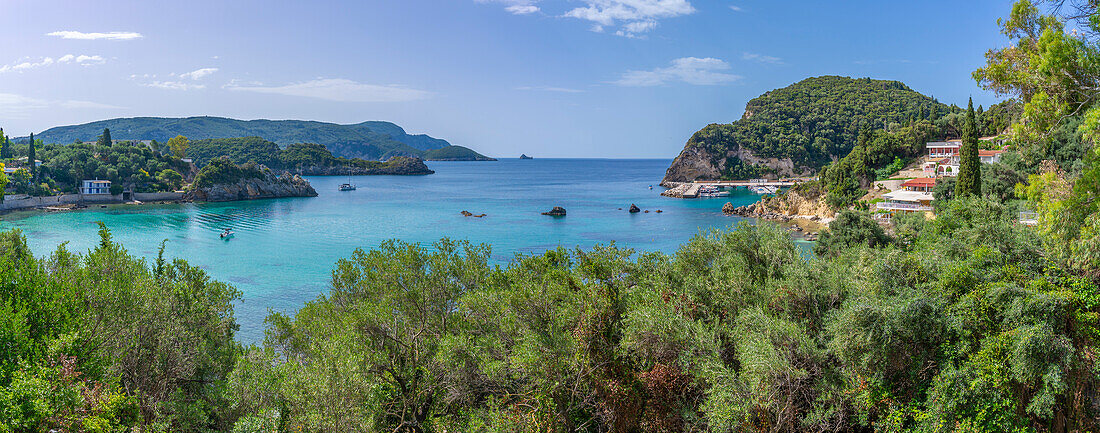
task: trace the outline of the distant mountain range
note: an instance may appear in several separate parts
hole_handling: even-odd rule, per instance
[[[296,143],[313,143],[325,145],[335,156],[380,160],[396,156],[412,156],[430,159],[435,155],[446,155],[445,160],[492,160],[465,147],[452,145],[445,140],[421,134],[412,136],[394,122],[372,121],[346,125],[314,121],[290,120],[241,120],[219,117],[202,116],[183,118],[139,117],[110,119],[83,124],[50,128],[34,137],[49,143],[72,143],[76,141],[95,141],[107,127],[115,140],[154,140],[165,142],[175,136],[182,135],[192,140],[219,138],[258,137],[274,142],[283,147]]]

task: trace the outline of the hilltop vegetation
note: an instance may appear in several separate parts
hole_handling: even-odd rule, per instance
[[[407,166],[411,172],[394,174],[431,174],[430,170],[420,162],[407,157],[395,157],[386,162],[370,161],[357,158],[336,157],[324,146],[319,144],[303,143],[292,144],[281,150],[276,143],[257,137],[245,137],[241,138],[213,139],[198,140],[190,143],[188,155],[192,157],[196,165],[202,167],[218,157],[224,157],[236,164],[261,164],[275,170],[286,170],[306,175],[357,174],[385,174],[386,170]],[[413,173],[417,169],[421,173]]]
[[[345,125],[322,122],[293,120],[253,120],[247,121],[225,118],[204,116],[184,118],[164,118],[144,117],[111,119],[84,124],[51,128],[37,135],[47,143],[72,143],[77,141],[95,139],[106,127],[114,132],[114,138],[124,140],[154,140],[165,142],[171,138],[180,135],[196,140],[216,138],[261,137],[283,147],[296,143],[317,143],[325,146],[337,156],[375,160],[381,160],[396,156],[409,156],[422,157],[425,151],[441,149],[451,146],[447,141],[423,135],[409,135],[400,127],[392,123],[374,121]]]
[[[189,165],[174,156],[162,154],[139,142],[118,141],[111,145],[93,143],[77,143],[66,145],[47,144],[37,143],[37,158],[43,161],[34,183],[40,186],[34,191],[38,194],[48,194],[56,191],[74,193],[83,179],[99,179],[110,180],[118,193],[125,187],[132,187],[137,192],[172,191],[180,188],[185,177],[190,171]],[[21,150],[25,153],[26,145]]]
[[[699,177],[742,179],[770,174],[783,176],[812,175],[829,162],[847,155],[855,145],[860,129],[866,127],[891,130],[923,119],[938,125],[943,129],[957,128],[953,115],[959,109],[938,102],[911,89],[900,82],[830,76],[805,79],[788,87],[770,91],[750,101],[741,120],[728,124],[712,124],[697,132],[690,138],[683,151],[666,174],[665,181],[689,181]]]

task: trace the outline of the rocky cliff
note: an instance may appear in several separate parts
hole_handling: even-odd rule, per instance
[[[314,197],[318,195],[316,191],[307,180],[298,175],[285,172],[280,176],[269,170],[264,170],[264,176],[244,178],[230,184],[217,184],[202,188],[193,188],[188,194],[187,198],[196,201],[220,202],[259,199],[289,197]]]

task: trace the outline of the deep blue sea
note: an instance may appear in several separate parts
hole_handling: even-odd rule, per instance
[[[741,188],[727,198],[686,200],[661,197],[658,184],[671,160],[542,159],[525,160],[507,159],[495,162],[428,162],[436,174],[425,176],[366,176],[350,178],[359,188],[351,192],[338,192],[338,185],[349,180],[345,177],[309,177],[319,197],[175,205],[122,205],[58,213],[20,212],[0,216],[0,229],[21,228],[36,255],[46,255],[64,241],[72,251],[88,251],[98,242],[96,221],[106,222],[115,239],[136,255],[154,258],[160,240],[168,239],[166,253],[204,269],[215,278],[232,284],[244,293],[236,312],[242,342],[262,340],[262,322],[269,309],[290,313],[328,290],[333,263],[360,248],[369,249],[390,238],[429,244],[443,237],[492,244],[493,259],[504,264],[518,253],[533,254],[561,246],[586,248],[611,242],[640,251],[672,251],[698,233],[714,228],[727,228],[740,219],[723,215],[719,209],[728,201],[738,206],[756,201],[758,196]],[[569,216],[558,218],[540,215],[554,206],[564,206]],[[220,240],[219,232],[229,226],[237,233],[230,241]],[[631,214],[625,210],[633,203],[652,212]],[[463,217],[460,211],[488,214],[483,218]]]

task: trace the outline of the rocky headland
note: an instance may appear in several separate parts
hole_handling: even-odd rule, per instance
[[[345,176],[368,175],[427,175],[436,173],[426,165],[422,159],[414,157],[394,157],[384,163],[379,167],[363,167],[351,165],[339,166],[321,166],[303,167],[293,170],[297,174],[308,176]]]
[[[219,202],[288,197],[317,197],[317,193],[310,183],[299,175],[285,172],[279,176],[269,170],[264,170],[264,176],[243,178],[231,183],[222,183],[200,188],[192,188],[185,198],[195,201]]]

